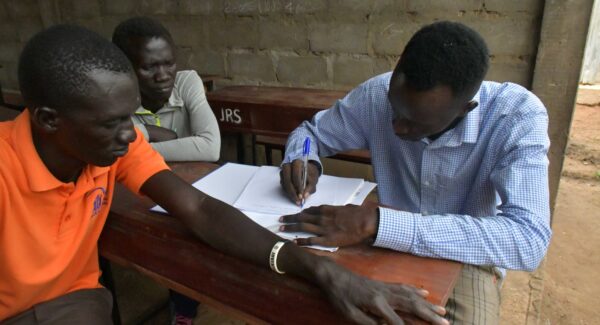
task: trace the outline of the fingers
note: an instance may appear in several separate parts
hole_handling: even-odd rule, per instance
[[[426,305],[427,304],[419,304],[416,309],[413,313],[420,318],[433,324],[438,325],[449,325],[449,321],[442,317],[445,313],[445,309],[443,307],[430,304]],[[443,315],[439,313],[443,311]]]
[[[322,214],[321,212],[321,208],[325,206],[314,206],[303,210],[302,213],[305,214],[316,215],[318,216]]]
[[[322,225],[322,217],[320,211],[323,206],[321,207],[313,207],[306,209],[300,213],[292,215],[288,215],[280,217],[279,221],[286,224],[280,227],[279,230],[283,232],[309,232],[318,235],[322,235],[326,234],[326,229]],[[327,245],[329,241],[325,238],[319,237],[314,237],[310,238],[298,238],[294,240],[297,245],[305,246],[316,245]]]
[[[317,166],[313,163],[309,163],[308,166],[308,175],[307,184],[305,189],[303,193],[305,199],[306,199],[312,194],[316,192],[316,187],[318,180],[319,174]]]
[[[358,308],[353,306],[348,306],[345,314],[347,318],[358,324],[364,324],[377,325],[377,321],[373,319],[366,314]]]
[[[293,171],[292,170],[292,164],[288,163],[282,166],[280,173],[280,181],[283,188],[290,200],[296,204],[300,204],[301,200],[300,193],[296,191],[296,188],[293,183],[292,176]]]
[[[433,305],[433,308],[432,308],[435,313],[441,316],[445,316],[446,315],[446,311],[445,307],[437,305]]]
[[[332,246],[329,241],[327,237],[309,237],[307,238],[298,238],[294,239],[294,241],[297,245],[302,246],[320,245],[321,246]]]
[[[283,223],[298,223],[302,222],[306,223],[319,224],[320,219],[320,215],[313,213],[308,213],[307,211],[313,212],[316,210],[312,208],[303,211],[297,214],[289,215],[287,215],[280,217],[279,221]]]
[[[304,187],[303,172],[304,174],[304,164],[301,159],[297,159],[292,162],[282,165],[280,173],[280,182],[289,199],[300,206],[302,199],[307,199],[311,194],[316,192],[316,186],[318,181],[319,173],[317,166],[313,163],[308,163],[308,172],[307,176],[306,187]]]
[[[292,162],[291,178],[295,191],[295,192],[299,194],[298,196],[301,201],[304,196],[304,181],[303,179],[304,165],[302,160],[297,159]]]
[[[395,298],[394,303],[395,308],[402,311],[413,314],[418,317],[434,324],[443,325],[449,324],[447,320],[442,317],[446,312],[443,307],[432,304],[424,299],[429,293],[423,289],[419,289],[409,285],[387,285],[391,288]]]
[[[372,313],[383,318],[386,322],[386,324],[404,324],[402,320],[389,304],[387,300],[381,295],[377,295],[374,300],[374,304],[375,310],[371,310],[371,314]]]
[[[283,232],[306,232],[321,235],[324,233],[322,227],[313,224],[307,223],[295,223],[293,224],[289,224],[280,226],[279,230]]]
[[[415,287],[411,285],[403,284],[385,284],[390,288],[391,288],[394,293],[398,295],[405,296],[408,294],[413,293],[418,295],[423,298],[425,298],[430,294],[427,290],[420,288]]]

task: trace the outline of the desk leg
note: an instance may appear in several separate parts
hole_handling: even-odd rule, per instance
[[[118,306],[116,290],[112,273],[110,261],[99,255],[99,266],[102,271],[101,282],[111,293],[113,297],[113,306],[112,317],[114,325],[121,325],[121,321],[120,314]]]
[[[272,157],[274,148],[270,145],[266,144],[264,144],[265,150],[266,161],[267,165],[272,166],[273,164]]]
[[[252,165],[256,166],[257,165],[257,161],[256,156],[257,155],[256,150],[257,150],[256,145],[256,135],[252,134],[251,136],[252,158]]]
[[[237,153],[237,157],[238,163],[243,164],[244,162],[244,146],[243,135],[242,133],[238,133],[236,136],[237,143],[236,145]]]

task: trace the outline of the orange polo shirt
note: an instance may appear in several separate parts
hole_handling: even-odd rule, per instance
[[[18,314],[37,304],[79,289],[100,287],[99,280],[100,272],[98,264],[97,242],[109,212],[116,181],[121,182],[136,194],[147,179],[158,172],[168,168],[161,156],[148,144],[137,130],[137,138],[129,147],[129,152],[109,167],[98,167],[89,165],[83,170],[76,183],[64,183],[55,178],[44,165],[33,144],[29,114],[27,110],[12,121],[0,123],[0,321]]]

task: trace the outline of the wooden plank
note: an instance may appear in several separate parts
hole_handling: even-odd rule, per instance
[[[342,91],[304,88],[253,86],[230,86],[218,90],[208,94],[210,100],[220,101],[241,102],[252,104],[264,105],[283,106],[294,108],[303,108],[322,109],[330,107],[336,100],[344,97],[347,92]]]
[[[230,86],[206,94],[207,98],[213,111],[219,122],[219,126],[223,130],[261,135],[286,137],[292,131],[304,120],[309,120],[316,113],[333,105],[336,100],[344,96],[346,92],[314,89],[274,87]]]

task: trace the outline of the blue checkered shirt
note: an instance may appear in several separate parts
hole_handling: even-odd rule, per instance
[[[309,135],[312,141],[310,159],[319,161],[318,156],[329,156],[341,151],[355,149],[370,149],[380,203],[395,209],[379,208],[379,227],[374,245],[422,256],[454,260],[469,264],[495,266],[503,273],[502,268],[521,270],[533,270],[537,267],[545,254],[551,235],[549,223],[548,160],[549,137],[547,133],[548,117],[544,106],[536,96],[521,86],[510,83],[483,82],[480,89],[473,99],[479,103],[458,125],[435,140],[405,141],[395,135],[392,124],[393,111],[387,97],[391,73],[385,73],[363,83],[329,109],[319,112],[310,122],[305,121],[289,136],[284,163],[301,158],[304,138]]]

